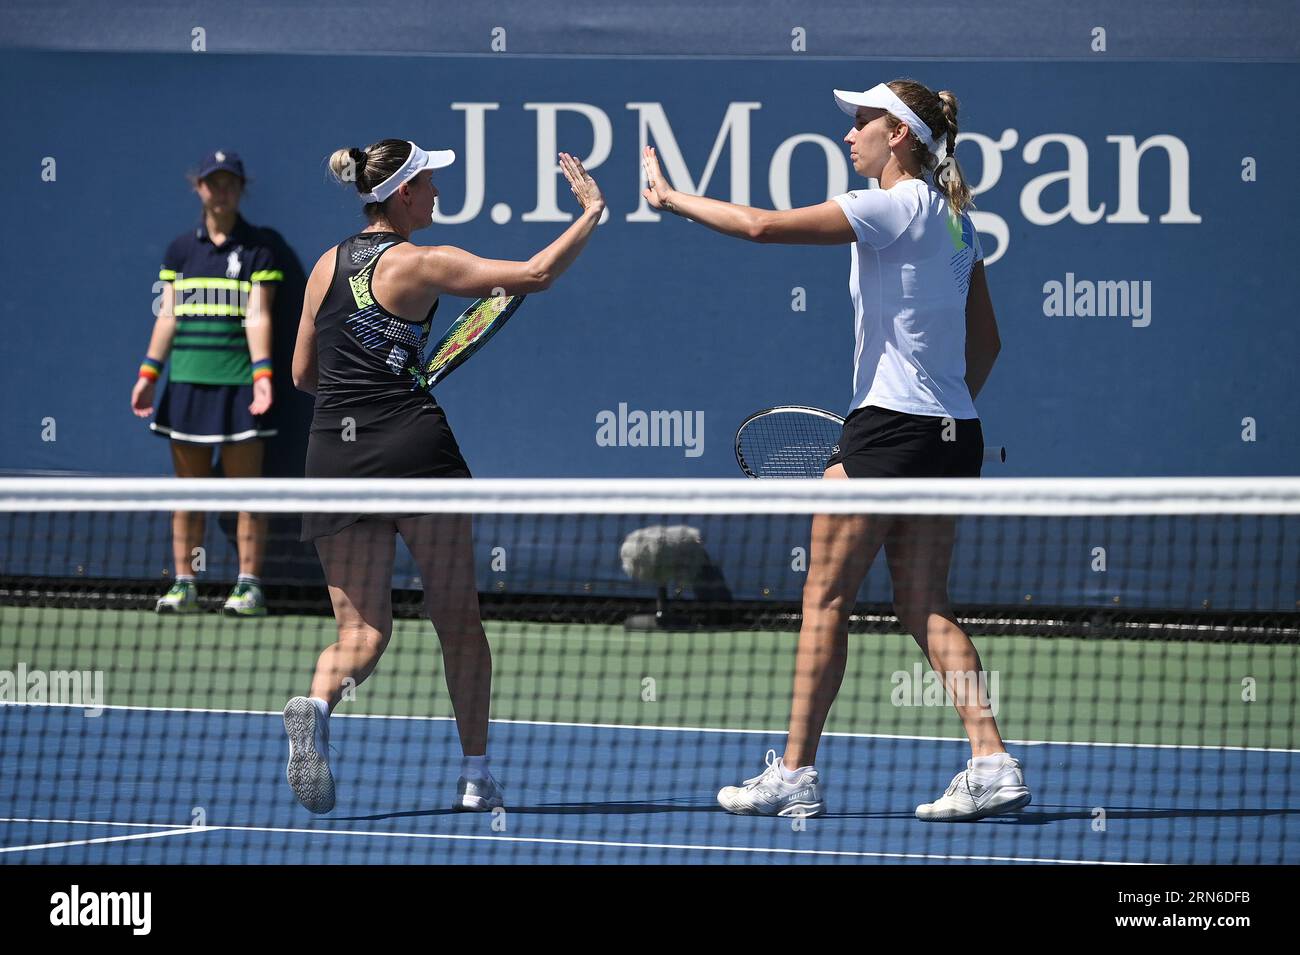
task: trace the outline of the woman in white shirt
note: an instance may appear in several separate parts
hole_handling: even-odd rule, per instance
[[[855,313],[854,397],[838,451],[827,464],[826,479],[878,477],[979,477],[984,443],[973,401],[990,373],[1000,345],[977,234],[967,212],[971,194],[953,154],[958,130],[956,97],[909,80],[896,80],[860,93],[835,91],[836,102],[855,122],[844,138],[856,173],[879,182],[879,189],[858,189],[814,206],[782,211],[763,210],[675,192],[664,179],[652,146],[643,155],[651,206],[681,215],[727,235],[762,243],[851,245],[850,291]],[[986,697],[978,653],[952,614],[946,587],[956,524],[951,517],[825,516],[814,517],[788,739],[783,757],[770,752],[764,773],[718,793],[723,808],[742,814],[817,815],[825,810],[821,782],[814,765],[819,738],[845,673],[848,623],[860,584],[882,547],[888,560],[897,616],[944,680],[971,742],[972,758],[938,800],[917,807],[916,817],[929,821],[961,821],[1020,810],[1031,801],[1019,762],[1007,753]]]

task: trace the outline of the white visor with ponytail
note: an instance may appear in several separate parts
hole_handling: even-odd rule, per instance
[[[863,107],[886,110],[906,124],[911,132],[932,151],[938,163],[942,163],[947,155],[946,137],[935,137],[928,125],[921,120],[887,84],[882,83],[864,92],[834,90],[835,101],[843,111],[856,119],[857,109]]]
[[[455,159],[455,152],[451,150],[439,150],[427,152],[411,142],[411,153],[401,167],[382,182],[375,186],[371,192],[360,195],[364,202],[383,202],[401,186],[425,169],[437,169],[451,165]]]

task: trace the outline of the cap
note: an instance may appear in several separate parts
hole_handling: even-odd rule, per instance
[[[236,175],[242,180],[246,178],[242,162],[238,154],[231,151],[218,150],[205,156],[199,166],[197,178],[202,179],[218,171],[227,171]]]

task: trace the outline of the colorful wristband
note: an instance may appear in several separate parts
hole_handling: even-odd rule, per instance
[[[147,356],[142,362],[139,369],[139,376],[156,382],[160,377],[163,366],[162,362]]]
[[[272,377],[271,359],[263,359],[252,363],[254,381],[264,378],[268,379]]]

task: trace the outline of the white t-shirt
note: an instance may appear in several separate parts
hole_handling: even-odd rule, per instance
[[[969,419],[978,417],[965,380],[965,308],[973,264],[983,258],[978,235],[968,214],[952,217],[946,195],[921,179],[904,179],[889,189],[860,189],[835,197],[859,240],[852,245],[849,286],[855,313],[854,393],[850,411],[870,405],[913,414]]]

